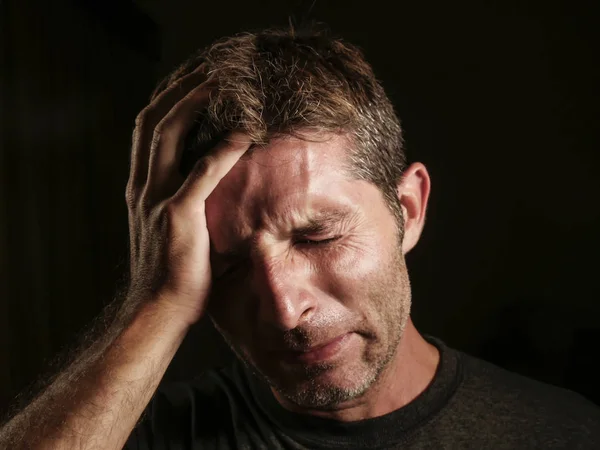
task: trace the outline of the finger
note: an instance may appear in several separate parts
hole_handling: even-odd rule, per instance
[[[175,179],[182,180],[178,170],[185,143],[185,138],[202,109],[208,104],[211,90],[209,80],[199,86],[191,90],[188,95],[178,102],[161,121],[156,127],[149,160],[149,171],[147,183],[147,189],[155,196],[161,197],[172,193],[171,181]]]
[[[205,156],[199,159],[194,168],[177,193],[174,197],[174,200],[181,203],[183,208],[195,209],[195,206],[202,205],[218,184],[252,145],[250,137],[244,133],[238,132],[233,132],[213,149]]]
[[[206,80],[206,76],[204,73],[205,67],[201,64],[196,70],[183,77],[156,97],[154,101],[140,112],[136,119],[136,126],[134,130],[133,137],[129,185],[135,188],[141,188],[146,184],[148,173],[150,151],[155,127],[159,122],[172,108],[181,99],[192,89]]]

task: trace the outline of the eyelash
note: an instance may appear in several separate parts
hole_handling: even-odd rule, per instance
[[[338,237],[340,236],[336,237],[320,240],[311,240],[307,239],[295,242],[298,243],[307,243],[310,245],[323,245],[334,241],[340,238]]]

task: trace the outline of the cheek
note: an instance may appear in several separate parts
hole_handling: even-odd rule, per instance
[[[363,285],[377,277],[383,270],[387,261],[387,252],[382,250],[376,243],[370,246],[365,243],[352,243],[344,244],[343,251],[339,252],[330,262],[328,268],[329,272],[333,274],[336,279],[355,285]]]
[[[389,323],[397,323],[403,315],[399,309],[402,303],[397,300],[405,296],[405,288],[401,275],[403,271],[392,246],[380,244],[377,240],[373,239],[373,246],[361,245],[357,244],[342,255],[337,262],[335,274],[330,278],[328,292],[330,296],[337,299],[341,302],[358,317],[362,317],[361,331],[372,338],[374,342],[378,341],[385,342]]]
[[[296,265],[294,270],[299,270],[305,274],[294,279],[314,295],[319,296],[318,291],[327,292],[328,296],[347,304],[356,299],[365,299],[370,291],[375,290],[389,264],[389,251],[375,239],[365,239],[361,241],[348,241],[334,247],[310,252],[299,252],[294,257]],[[219,283],[214,283],[208,308],[208,312],[219,326],[233,336],[243,337],[252,334],[253,300],[248,275],[242,270],[235,275]],[[291,290],[299,286],[289,286]]]

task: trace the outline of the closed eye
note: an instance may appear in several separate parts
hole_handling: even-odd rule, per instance
[[[296,244],[317,245],[321,245],[329,243],[334,241],[340,238],[340,236],[335,237],[321,240],[308,240],[308,239],[296,241]]]
[[[298,244],[313,246],[321,246],[332,242],[337,240],[341,238],[341,236],[336,236],[336,237],[319,240],[310,240],[308,239],[298,240],[294,243]],[[241,267],[242,263],[238,262],[227,269],[222,274],[217,277],[219,279],[231,274]]]

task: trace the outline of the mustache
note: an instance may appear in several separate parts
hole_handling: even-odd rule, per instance
[[[264,347],[275,352],[287,351],[298,352],[304,352],[311,348],[323,345],[345,334],[353,331],[356,332],[355,327],[347,323],[339,323],[316,326],[300,326],[276,335],[265,336],[261,341],[265,343]]]
[[[284,332],[279,340],[287,349],[294,351],[300,351],[305,348],[314,346],[332,339],[342,333],[341,330],[339,332],[331,328],[313,328],[301,327]]]

